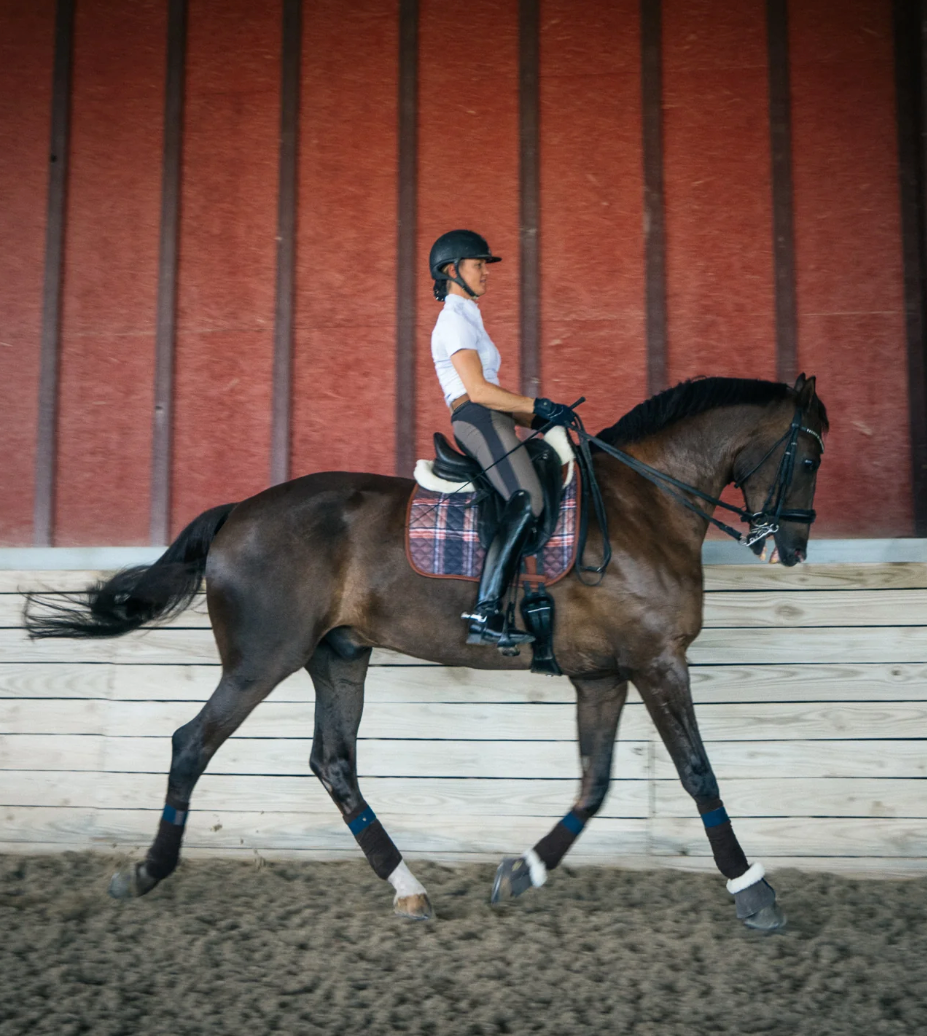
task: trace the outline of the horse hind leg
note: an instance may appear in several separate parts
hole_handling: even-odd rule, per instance
[[[688,669],[685,657],[663,656],[633,674],[632,678],[675,765],[684,788],[694,800],[701,816],[717,867],[726,879],[728,891],[734,896],[737,915],[749,928],[769,932],[783,928],[787,919],[777,904],[774,890],[765,879],[761,864],[750,865],[737,839],[720,797],[719,789],[698,729],[690,690]]]
[[[383,826],[362,796],[358,784],[356,761],[356,741],[364,703],[364,684],[371,652],[368,648],[347,650],[334,637],[321,640],[306,667],[314,683],[316,694],[314,739],[310,759],[310,766],[336,805],[376,874],[389,882],[395,890],[394,909],[399,916],[415,920],[428,920],[434,915],[425,889],[414,877]]]
[[[172,739],[172,759],[164,808],[156,837],[143,861],[117,871],[108,887],[110,895],[118,899],[128,899],[144,895],[172,873],[177,865],[194,785],[218,749],[257,706],[290,671],[284,671],[257,679],[245,673],[240,669],[224,673],[216,689],[197,716],[174,733]]]

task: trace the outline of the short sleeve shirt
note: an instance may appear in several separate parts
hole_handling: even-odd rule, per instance
[[[485,330],[479,308],[476,301],[449,293],[439,315],[431,339],[432,355],[437,375],[447,404],[465,394],[466,390],[450,358],[454,353],[462,349],[476,350],[480,360],[485,380],[499,386],[499,370],[501,358],[498,350]]]

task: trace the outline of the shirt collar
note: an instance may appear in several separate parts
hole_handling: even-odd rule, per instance
[[[472,304],[478,308],[477,300],[472,298],[467,298],[454,294],[448,294],[445,299],[445,306],[460,306],[470,304]]]

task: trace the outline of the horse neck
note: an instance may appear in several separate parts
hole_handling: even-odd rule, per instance
[[[769,407],[744,405],[717,408],[674,423],[661,431],[626,448],[632,454],[655,468],[712,496],[719,496],[724,487],[734,480],[734,465],[737,456],[757,433],[759,424],[774,417]],[[666,497],[673,507],[679,506]]]

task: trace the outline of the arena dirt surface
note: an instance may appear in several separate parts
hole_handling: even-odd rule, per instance
[[[438,917],[433,923],[402,922],[392,916],[390,890],[361,863],[249,863],[193,860],[143,900],[117,904],[104,893],[114,861],[88,853],[53,857],[0,856],[0,1035],[91,1033],[95,1036],[325,1034],[407,1033],[434,1036],[512,1034],[647,1034],[653,1036],[760,1033],[819,1036],[927,1033],[927,881],[866,881],[782,871],[774,881],[791,921],[786,935],[760,936],[741,927],[720,878],[669,871],[647,872],[584,868],[557,870],[546,887],[497,912],[487,906],[493,867],[419,864],[413,868],[429,889]]]

